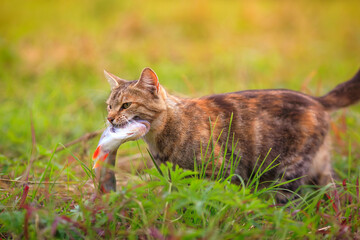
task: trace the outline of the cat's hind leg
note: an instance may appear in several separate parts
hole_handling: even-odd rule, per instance
[[[290,200],[297,196],[293,194],[300,186],[305,184],[325,186],[326,185],[333,182],[333,171],[331,163],[330,152],[330,140],[329,136],[326,136],[323,142],[314,155],[305,155],[296,157],[290,161],[292,164],[286,167],[286,169],[282,176],[281,182],[286,183],[279,187],[284,190],[279,191],[276,195],[277,203],[285,203]]]
[[[283,167],[283,171],[278,173],[279,180],[280,182],[278,191],[276,195],[276,199],[278,203],[283,204],[287,203],[290,200],[297,198],[298,194],[297,190],[301,186],[307,183],[308,175],[312,160],[312,157],[308,155],[302,155],[300,156],[295,156],[288,160],[285,164],[288,165]]]
[[[311,166],[309,170],[308,181],[309,184],[313,184],[317,185],[324,186],[332,182],[333,182],[333,178],[334,174],[331,162],[330,151],[330,138],[328,135],[325,139],[324,143],[322,145],[318,150],[313,158]]]

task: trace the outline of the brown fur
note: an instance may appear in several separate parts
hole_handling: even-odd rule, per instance
[[[261,179],[265,181],[270,181],[283,176],[283,182],[296,178],[307,176],[296,181],[286,184],[285,188],[294,191],[301,185],[311,180],[323,185],[330,182],[332,172],[329,153],[329,111],[348,106],[360,100],[360,72],[351,80],[341,84],[325,96],[319,98],[310,96],[290,90],[253,90],[206,96],[199,99],[181,98],[168,94],[158,82],[156,74],[150,69],[146,67],[143,71],[139,80],[130,82],[121,79],[111,74],[106,74],[113,88],[111,94],[107,102],[110,106],[109,115],[115,125],[120,125],[130,119],[137,118],[149,121],[151,125],[150,131],[144,138],[149,147],[151,153],[158,162],[170,161],[186,169],[193,169],[195,158],[198,164],[209,158],[210,154],[201,157],[201,152],[205,152],[210,139],[213,145],[214,156],[220,156],[215,163],[218,168],[223,161],[228,162],[229,154],[223,160],[224,147],[229,136],[228,153],[232,152],[232,145],[236,145],[234,153],[241,155],[240,165],[236,171],[245,181],[249,178],[257,159],[263,160],[271,147],[271,150],[264,164],[266,166],[277,157],[277,161],[280,165],[267,172]],[[128,109],[121,109],[122,104],[128,102],[132,103]],[[230,137],[228,132],[230,119],[233,113],[233,118],[231,126]],[[214,129],[212,139],[210,132]],[[279,195],[279,201],[284,199]]]

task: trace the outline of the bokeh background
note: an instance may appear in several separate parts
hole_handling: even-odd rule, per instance
[[[350,78],[360,68],[360,1],[118,1],[114,0],[38,1],[0,0],[0,175],[15,179],[23,173],[32,155],[49,155],[59,142],[64,144],[89,132],[101,129],[105,126],[106,107],[105,102],[110,90],[103,74],[103,68],[128,80],[137,79],[143,67],[150,67],[156,71],[162,84],[169,92],[184,96],[195,97],[208,94],[259,88],[288,88],[316,95],[324,94],[337,84]],[[333,133],[337,164],[341,165],[341,156],[351,153],[355,159],[359,157],[359,145],[360,109],[358,105],[334,114]],[[70,152],[89,165],[97,139],[76,145],[55,155],[55,171],[60,171],[69,160]],[[125,156],[139,152],[137,144],[133,142],[123,145],[118,154]],[[35,169],[44,169],[48,161],[44,159],[35,162],[30,177],[37,178],[41,173]],[[34,128],[36,152],[32,151],[31,120]],[[144,143],[140,142],[140,147],[144,149]],[[359,165],[354,161],[354,169]]]

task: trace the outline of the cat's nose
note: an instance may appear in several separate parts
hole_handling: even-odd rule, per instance
[[[113,123],[114,117],[107,117],[107,120],[111,123]]]

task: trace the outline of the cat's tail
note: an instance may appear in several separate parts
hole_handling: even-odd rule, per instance
[[[340,109],[338,108],[343,108],[348,106],[354,104],[360,100],[360,69],[351,80],[350,78],[350,80],[340,84],[327,94],[316,99],[323,105],[325,109],[330,111]]]

